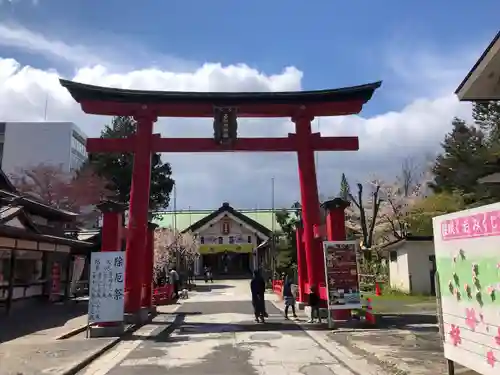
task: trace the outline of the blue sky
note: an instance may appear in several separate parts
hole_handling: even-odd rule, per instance
[[[296,0],[256,0],[252,1],[220,0],[152,0],[148,1],[114,0],[16,0],[9,2],[4,0],[0,19],[30,27],[51,37],[88,45],[108,43],[118,48],[122,46],[129,52],[135,47],[143,52],[138,57],[130,56],[130,60],[137,67],[166,64],[172,60],[192,63],[217,62],[224,64],[245,63],[268,74],[279,73],[285,66],[294,65],[305,73],[302,83],[304,89],[316,89],[350,85],[383,79],[385,84],[376,107],[366,108],[372,113],[378,113],[404,105],[388,93],[400,83],[391,76],[387,61],[397,52],[410,54],[414,48],[422,48],[437,55],[453,54],[461,48],[479,49],[488,43],[499,27],[500,2],[488,1],[489,7],[476,6],[470,1],[399,1],[395,0],[375,1],[347,1],[317,0],[308,2]],[[41,67],[51,67],[52,62],[37,61]],[[35,63],[36,58],[19,56],[23,60]],[[20,51],[7,51],[18,57]]]
[[[342,172],[348,169],[351,180],[364,181],[374,173],[392,179],[403,157],[409,153],[420,159],[436,152],[453,116],[469,116],[470,107],[458,103],[452,93],[499,29],[500,1],[483,0],[480,7],[471,1],[402,1],[392,0],[370,1],[340,1],[256,0],[247,2],[232,0],[155,0],[141,1],[119,0],[0,0],[0,64],[6,64],[6,79],[0,74],[0,84],[9,88],[0,93],[0,120],[39,120],[46,97],[50,98],[50,119],[75,121],[91,136],[96,132],[95,118],[83,115],[57,83],[57,76],[80,79],[90,83],[122,87],[173,90],[249,90],[325,89],[383,80],[384,84],[359,117],[321,119],[321,132],[330,135],[359,135],[361,148],[357,154],[321,154],[318,170],[320,189],[325,196],[333,194]],[[179,196],[181,206],[213,207],[225,199],[244,207],[268,206],[268,189],[243,194],[237,187],[252,183],[250,175],[240,172],[238,185],[224,183],[224,172],[207,174],[207,165],[195,157],[169,155],[176,178],[185,184]],[[268,182],[275,175],[285,205],[297,197],[296,180],[296,161],[293,155],[287,158],[279,156],[264,159],[235,156],[231,161],[235,172],[267,166],[261,177]],[[162,134],[198,133],[198,122],[190,119],[176,122],[184,125],[175,129],[160,124]],[[269,121],[253,123],[252,135],[290,131],[290,125],[281,123],[270,130]],[[202,174],[209,181],[203,201],[195,187]],[[220,155],[210,160],[209,167],[227,164],[227,156]]]

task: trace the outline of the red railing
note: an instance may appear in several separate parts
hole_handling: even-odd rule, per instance
[[[164,305],[169,303],[173,301],[173,285],[168,284],[164,286],[156,288],[153,291],[153,304],[156,305]]]
[[[274,293],[282,295],[283,285],[283,281],[281,280],[273,280],[272,283],[272,288]]]

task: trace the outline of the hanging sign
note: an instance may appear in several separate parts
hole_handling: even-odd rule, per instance
[[[60,298],[61,286],[61,273],[60,266],[58,262],[54,262],[52,266],[51,275],[52,284],[51,285],[51,294],[50,299],[53,301],[57,300]]]
[[[223,219],[221,222],[221,233],[224,235],[228,235],[230,232],[230,220],[228,219]]]

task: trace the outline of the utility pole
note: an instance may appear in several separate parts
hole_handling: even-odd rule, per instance
[[[174,239],[175,243],[174,244],[175,248],[176,260],[176,268],[179,273],[180,271],[180,267],[181,263],[180,258],[180,252],[178,240],[177,219],[177,197],[176,184],[174,181],[173,190],[173,217],[174,235]]]
[[[44,114],[44,121],[48,120],[47,119],[48,103],[48,94],[47,94],[45,99]]]
[[[276,218],[275,215],[275,179],[273,176],[271,179],[271,202],[272,216],[271,231],[272,231],[270,248],[272,257],[272,277],[274,278],[275,273],[276,269],[276,256],[275,245],[276,239],[275,232],[276,228],[275,223]]]

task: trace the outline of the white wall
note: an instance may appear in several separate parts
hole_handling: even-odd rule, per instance
[[[393,249],[397,254],[396,261],[392,260],[389,262],[390,284],[391,288],[405,292],[409,292],[410,288],[409,278],[408,261],[408,255],[407,251],[404,247],[403,243],[400,248]]]
[[[431,294],[431,277],[430,279],[431,264],[429,260],[429,256],[434,254],[434,249],[433,242],[429,241],[407,241],[392,250],[397,252],[397,261],[389,261],[390,282],[391,288],[399,290],[406,293],[427,294]]]
[[[83,138],[87,138],[73,123],[67,122],[7,122],[5,128],[5,132],[3,144],[3,151],[1,167],[6,174],[14,173],[20,168],[24,168],[42,163],[47,164],[62,165],[65,171],[70,171],[72,140],[73,130]]]
[[[200,236],[203,236],[207,240],[211,237],[223,237],[223,244],[229,244],[229,236],[236,237],[240,236],[243,237],[243,243],[251,243],[257,246],[257,237],[255,231],[251,230],[246,226],[232,219],[230,215],[226,217],[222,217],[219,221],[212,223],[212,226],[208,226],[196,233]],[[230,222],[230,230],[228,235],[223,235],[221,226],[224,219]],[[251,242],[247,241],[248,236],[251,236]],[[206,245],[211,242],[205,241]]]
[[[429,260],[429,256],[434,254],[434,246],[432,241],[414,241],[405,243],[408,250],[409,260],[408,258],[409,272],[411,275],[412,293],[419,294],[431,294],[431,277],[430,279],[431,264]]]

